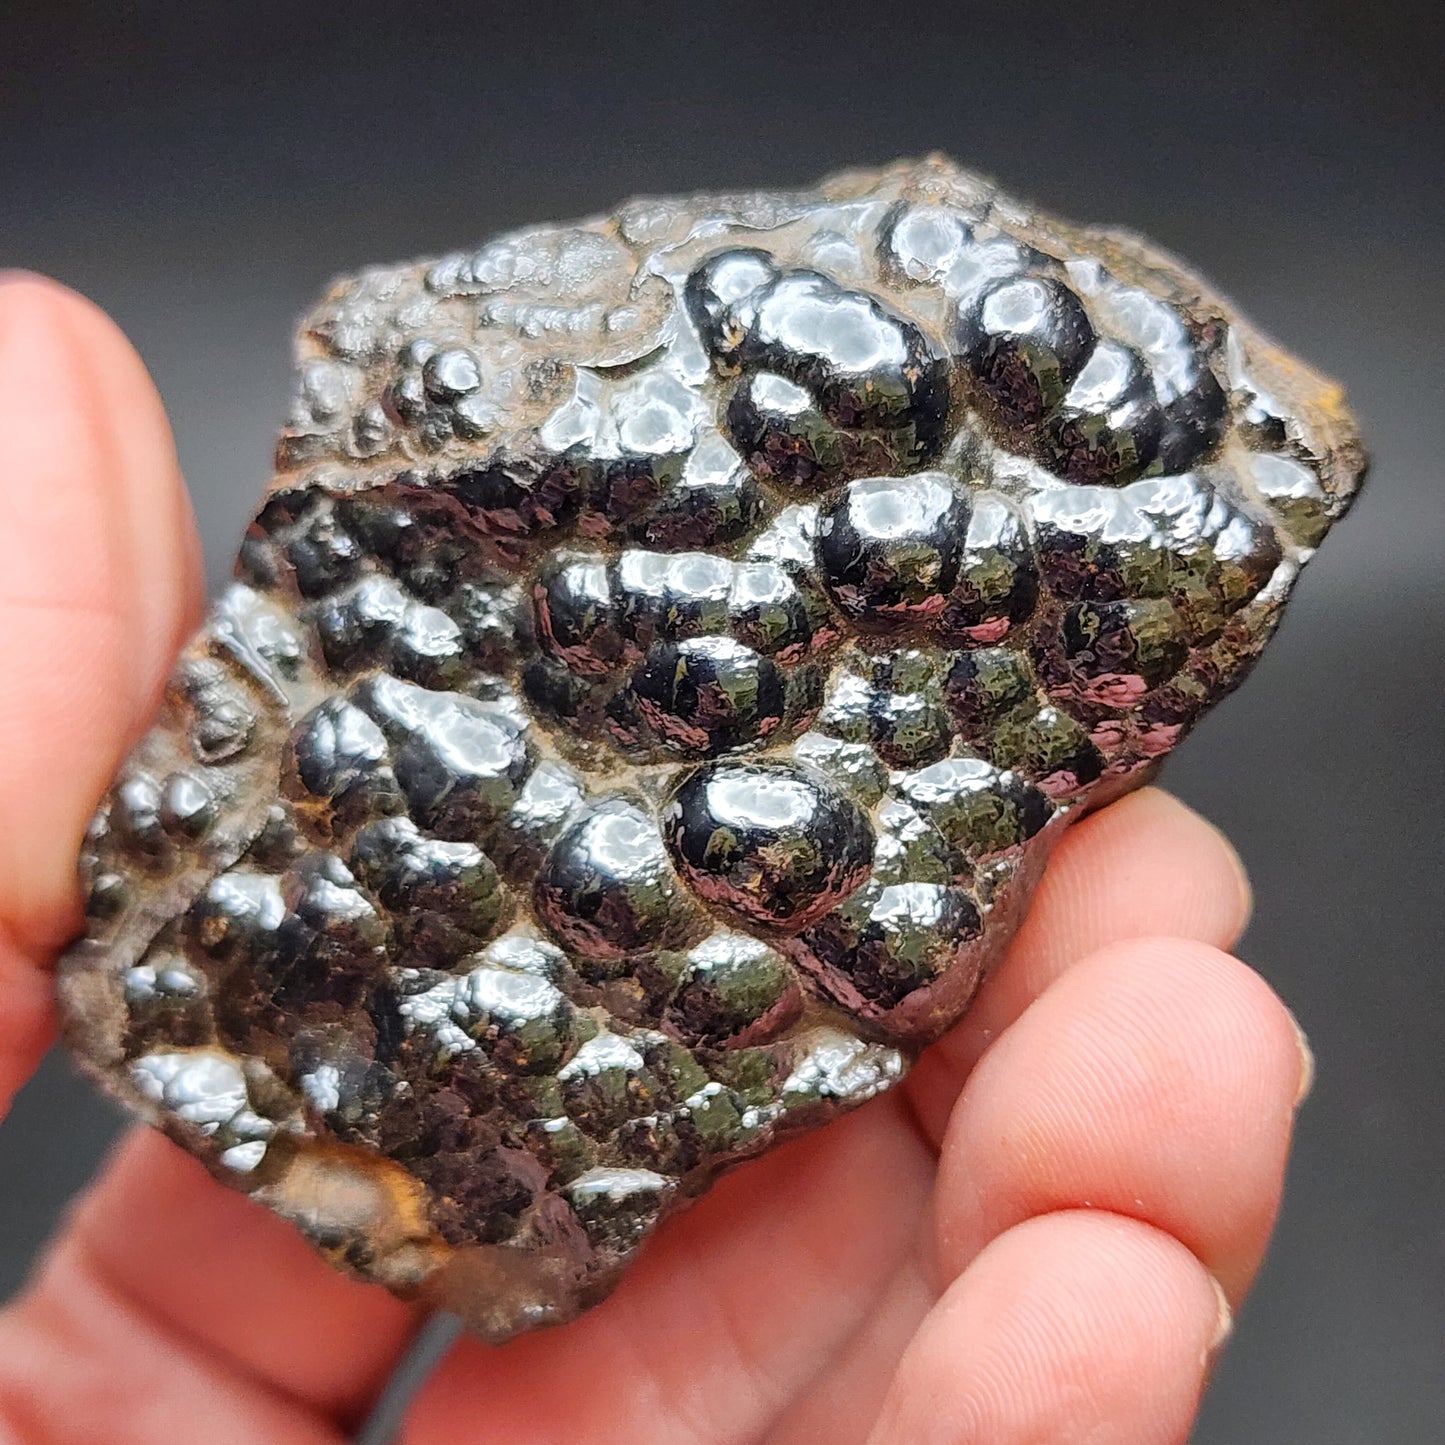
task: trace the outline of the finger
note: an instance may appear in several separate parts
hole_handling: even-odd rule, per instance
[[[1147,788],[1076,826],[1055,854],[1017,945],[962,1025],[918,1062],[907,1086],[932,1139],[938,1141],[969,1066],[991,1038],[1085,952],[1129,930],[1169,927],[1223,944],[1232,941],[1248,917],[1248,889],[1238,859],[1218,831],[1167,794]],[[931,1302],[932,1281],[928,1271],[905,1265],[867,1324],[769,1434],[776,1441],[849,1438],[876,1411],[896,1359]]]
[[[897,1365],[939,1297],[931,1251],[925,1244],[906,1259],[846,1346],[838,1351],[766,1432],[767,1445],[814,1445],[821,1440],[836,1445],[865,1438],[888,1393]]]
[[[1110,946],[1074,968],[1034,1004],[980,1064],[951,1117],[941,1156],[936,1209],[941,1266],[947,1275],[957,1275],[993,1238],[1030,1216],[1081,1206],[1137,1217],[1181,1240],[1220,1281],[1233,1301],[1241,1298],[1258,1265],[1277,1209],[1292,1121],[1305,1073],[1297,1033],[1289,1014],[1258,974],[1218,950],[1184,940],[1140,940]]]
[[[1188,1435],[1212,1352],[1227,1332],[1229,1315],[1210,1276],[1181,1244],[1144,1223],[1107,1214],[1076,1212],[1037,1217],[1002,1234],[944,1293],[904,1355],[870,1440],[879,1445],[1179,1445]]]
[[[0,508],[6,518],[7,557],[0,573],[0,671],[8,704],[0,713],[0,994],[0,1111],[49,1040],[49,986],[35,971],[79,923],[75,858],[90,815],[127,743],[144,721],[172,657],[198,609],[200,572],[193,528],[168,429],[145,368],[111,322],[86,301],[49,281],[13,275],[0,277]]]
[[[81,1288],[50,1290],[26,1311],[22,1329],[3,1327],[3,1355],[0,1359],[0,1439],[8,1445],[156,1445],[179,1440],[203,1440],[211,1445],[342,1445],[344,1435],[296,1400],[257,1387],[254,1381],[115,1292],[92,1277]]]
[[[797,1141],[736,1173],[650,1243],[612,1297],[562,1331],[522,1338],[500,1349],[463,1339],[428,1382],[406,1419],[404,1445],[477,1445],[484,1440],[588,1441],[590,1445],[626,1445],[639,1440],[684,1444],[764,1438],[782,1413],[880,1316],[916,1323],[911,1295],[892,1294],[921,1240],[934,1161],[899,1105],[883,1099],[818,1134]],[[486,1400],[484,1419],[478,1419],[477,1400]]]
[[[1156,935],[1189,938],[1221,948],[1230,948],[1246,926],[1250,910],[1249,885],[1237,854],[1218,830],[1171,795],[1145,787],[1074,825],[1057,844],[1020,931],[997,970],[985,983],[962,1022],[921,1057],[906,1086],[922,1127],[937,1143],[963,1082],[989,1043],[1001,1035],[1046,988],[1074,964],[1110,942],[1135,937]]]
[[[134,1326],[157,1325],[188,1357],[205,1359],[213,1372],[304,1406],[312,1421],[354,1423],[363,1416],[416,1326],[414,1313],[380,1288],[350,1281],[321,1260],[292,1227],[249,1200],[216,1185],[197,1162],[150,1130],[137,1130],[124,1141],[99,1183],[83,1196],[23,1297],[0,1321],[0,1393],[13,1376],[7,1365],[9,1343],[34,1331],[38,1321],[79,1318],[98,1295]],[[78,1363],[89,1375],[112,1369],[116,1413],[124,1416],[132,1386],[124,1371],[124,1341],[118,1336],[95,1341],[100,1355]],[[41,1378],[48,1396],[64,1401],[75,1360],[61,1347]]]

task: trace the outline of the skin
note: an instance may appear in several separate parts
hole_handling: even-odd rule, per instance
[[[1059,847],[1020,936],[963,1023],[925,1056],[904,1088],[734,1174],[653,1242],[614,1296],[574,1325],[495,1349],[464,1339],[426,1385],[407,1418],[404,1445],[502,1441],[903,1442],[913,1445],[1159,1445],[1185,1441],[1211,1362],[1258,1267],[1277,1207],[1295,1108],[1309,1086],[1309,1054],[1289,1013],[1259,976],[1228,954],[1248,919],[1250,893],[1237,857],[1217,830],[1166,794],[1149,788],[1076,825]],[[53,1038],[49,966],[80,920],[74,860],[88,816],[128,745],[145,725],[164,674],[202,607],[198,544],[163,410],[141,362],[114,325],[88,302],[48,281],[17,274],[0,279],[0,502],[8,544],[0,581],[0,1014],[0,1112]],[[319,1445],[348,1438],[419,1324],[410,1308],[325,1266],[289,1227],[219,1185],[158,1134],[132,1133],[69,1214],[22,1295],[0,1314],[0,1445],[151,1445],[192,1438],[218,1445]]]

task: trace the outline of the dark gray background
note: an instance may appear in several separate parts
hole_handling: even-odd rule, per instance
[[[805,183],[831,168],[941,148],[1065,216],[1129,224],[1188,256],[1266,328],[1347,383],[1377,460],[1371,490],[1310,572],[1267,663],[1168,766],[1167,782],[1233,834],[1257,882],[1258,913],[1243,950],[1296,1008],[1320,1057],[1276,1246],[1204,1409],[1201,1445],[1389,1445],[1445,1438],[1445,981],[1441,965],[1441,863],[1445,510],[1441,498],[1444,152],[1437,100],[1444,28],[1439,4],[1061,5],[486,5],[249,3],[0,4],[0,261],[55,273],[111,310],[138,343],[170,407],[217,582],[262,484],[288,388],[287,343],[293,319],[332,274],[362,263],[455,248],[517,223],[588,213],[634,192]],[[51,1059],[0,1134],[0,1295],[11,1288],[114,1128],[112,1117]]]

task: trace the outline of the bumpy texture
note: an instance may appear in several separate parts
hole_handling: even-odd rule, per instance
[[[600,220],[520,232],[439,262],[370,271],[336,286],[301,331],[299,397],[234,582],[177,664],[160,716],[100,808],[83,860],[90,926],[59,971],[69,1040],[106,1087],[355,1272],[458,1311],[492,1340],[570,1317],[605,1294],[649,1231],[730,1165],[891,1087],[914,1053],[958,1017],[1019,919],[1053,840],[1070,821],[1136,784],[1257,658],[1302,563],[1352,498],[1364,459],[1335,387],[1277,352],[1180,267],[1127,235],[1071,228],[1022,209],[981,180],[938,160],[834,178],[809,193],[637,201]]]

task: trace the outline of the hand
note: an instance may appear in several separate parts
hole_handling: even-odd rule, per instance
[[[1145,789],[1077,825],[1059,846],[1023,931],[962,1025],[928,1053],[898,1092],[729,1176],[690,1213],[663,1229],[611,1299],[575,1324],[494,1350],[468,1339],[456,1347],[409,1412],[406,1445],[476,1442],[957,1442],[961,1445],[1157,1445],[1184,1440],[1213,1356],[1258,1266],[1277,1206],[1294,1109],[1309,1081],[1308,1055],[1288,1013],[1257,975],[1226,954],[1248,918],[1248,889],[1231,848],[1209,825],[1161,792]],[[150,711],[175,651],[200,614],[198,548],[163,411],[137,356],[99,311],[56,285],[16,275],[0,283],[0,488],[6,544],[0,580],[0,1110],[52,1039],[49,964],[79,923],[74,860],[91,808]],[[341,1441],[366,1411],[419,1321],[405,1304],[332,1273],[288,1226],[219,1185],[157,1133],[134,1132],[68,1218],[24,1294],[0,1318],[0,1441],[5,1445],[319,1444]]]

